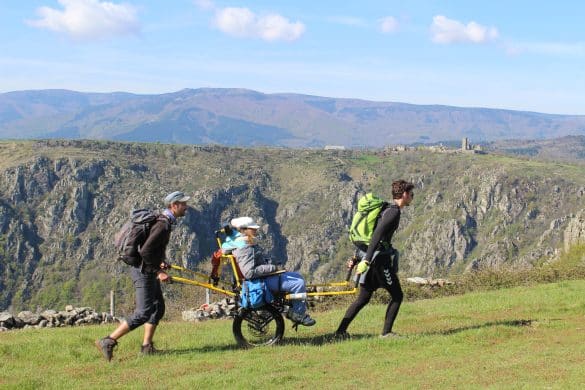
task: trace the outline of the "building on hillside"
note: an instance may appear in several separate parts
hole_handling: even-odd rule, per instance
[[[404,145],[386,145],[383,150],[384,153],[389,153],[404,152],[409,150],[409,147]]]
[[[467,137],[464,137],[462,140],[461,152],[465,153],[486,154],[486,152],[485,152],[480,144],[472,145]]]
[[[345,146],[339,145],[326,145],[324,148],[324,150],[344,150],[346,149]]]
[[[462,139],[462,143],[461,150],[464,151],[470,150],[470,146],[469,141],[467,137],[465,137]]]

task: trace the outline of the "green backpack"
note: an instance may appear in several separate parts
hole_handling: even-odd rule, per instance
[[[369,244],[379,216],[381,211],[386,207],[388,203],[371,193],[367,193],[358,200],[358,210],[352,220],[349,231],[349,235],[350,241],[360,248],[367,247]]]

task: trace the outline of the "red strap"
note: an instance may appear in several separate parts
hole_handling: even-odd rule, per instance
[[[221,260],[222,252],[220,248],[213,253],[211,260],[212,264],[212,268],[211,275],[213,277],[218,277],[218,271]]]
[[[213,253],[213,254],[211,258],[212,267],[211,276],[214,277],[218,277],[219,266],[220,266],[223,253],[220,248]],[[242,280],[244,279],[243,275],[237,263],[236,261],[235,267],[239,279]]]

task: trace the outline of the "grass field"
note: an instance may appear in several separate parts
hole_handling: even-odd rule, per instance
[[[94,340],[107,334],[113,326],[100,326],[38,330],[32,329],[0,333],[0,387],[19,389],[58,388],[372,388],[555,388],[582,388],[585,384],[585,314],[585,280],[576,280],[404,303],[394,329],[406,337],[399,339],[378,339],[385,307],[378,305],[366,306],[349,329],[353,336],[351,340],[334,342],[329,337],[343,314],[343,308],[316,314],[318,324],[312,328],[304,328],[295,333],[288,326],[283,345],[247,350],[237,349],[231,333],[231,320],[222,320],[201,323],[162,322],[157,335],[157,347],[165,351],[159,356],[140,357],[138,352],[142,334],[141,328],[122,339],[111,364],[105,361],[93,344]]]

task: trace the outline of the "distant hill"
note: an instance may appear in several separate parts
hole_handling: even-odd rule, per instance
[[[321,147],[325,145],[342,145],[348,147],[456,140],[468,136],[474,143],[507,139],[543,139],[574,135],[585,135],[585,116],[559,115],[485,108],[468,108],[331,98],[296,94],[265,94],[245,89],[186,89],[177,92],[157,95],[141,95],[126,93],[85,93],[63,90],[18,91],[0,94],[0,139],[39,138],[98,139],[189,144],[215,144],[249,146],[260,145],[294,147]]]
[[[511,155],[551,160],[570,162],[585,162],[585,136],[567,136],[558,139],[536,140],[507,140],[491,142],[487,147],[491,150]]]

